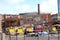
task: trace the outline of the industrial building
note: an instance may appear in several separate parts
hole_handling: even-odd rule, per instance
[[[13,15],[9,14],[11,15],[8,14],[4,15],[0,15],[0,26],[2,31],[2,28],[4,33],[6,29],[4,28],[8,28],[12,26],[13,27],[19,27],[26,24],[35,24],[33,25],[38,24],[43,26],[47,25],[51,27],[52,24],[54,24],[54,22],[58,22],[57,17],[58,15],[57,14],[51,15],[51,13],[40,13],[40,5],[38,3],[38,12],[33,12],[25,13],[21,13],[18,15]]]

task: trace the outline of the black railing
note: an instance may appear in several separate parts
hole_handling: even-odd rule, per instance
[[[25,35],[22,36],[18,35],[13,35],[15,36],[9,35],[9,40],[60,40],[60,39],[59,35],[60,36],[57,32],[57,34],[48,34],[48,36],[40,36],[40,35],[36,37],[35,36],[31,37],[33,36],[28,37]]]
[[[3,36],[1,32],[0,35],[0,40],[3,40]]]

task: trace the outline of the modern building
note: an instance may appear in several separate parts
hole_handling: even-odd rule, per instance
[[[60,21],[58,19],[58,14],[55,14],[51,15],[52,22],[51,20],[52,23],[50,24],[56,24],[60,23]]]
[[[51,18],[53,21],[58,20],[58,14],[55,14],[51,15]]]

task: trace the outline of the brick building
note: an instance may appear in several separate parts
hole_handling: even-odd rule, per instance
[[[38,7],[37,11],[39,12],[35,12],[25,13],[20,13],[20,18],[21,16],[20,21],[21,26],[22,25],[25,24],[39,24],[51,22],[51,17],[50,13],[48,13],[44,14],[46,13],[40,13],[40,5],[38,3],[37,9]]]
[[[0,14],[0,32],[2,32],[2,23],[4,19],[3,15]]]
[[[50,13],[45,14],[43,13],[42,13],[38,15],[38,13],[37,12],[33,12],[31,13],[21,13],[20,16],[21,17],[20,22],[21,26],[23,24],[40,24],[44,23],[45,20],[45,23],[51,22],[51,17]]]
[[[5,27],[7,27],[14,26],[12,27],[20,25],[20,15],[4,15]]]

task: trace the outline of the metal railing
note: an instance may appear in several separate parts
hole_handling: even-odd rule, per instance
[[[0,35],[0,40],[3,40],[3,36],[1,32]]]
[[[29,37],[25,36],[15,35],[13,36],[9,35],[9,39],[7,40],[60,40],[60,34],[50,34],[47,36],[40,36],[40,35],[37,37],[33,36],[35,37]]]

